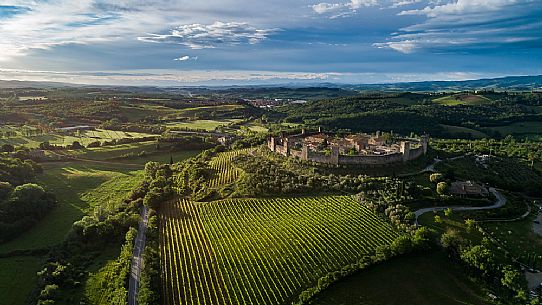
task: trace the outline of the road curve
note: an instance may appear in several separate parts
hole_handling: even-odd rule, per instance
[[[507,200],[499,191],[494,188],[489,188],[489,191],[497,198],[494,204],[490,206],[477,207],[467,206],[449,206],[437,207],[423,208],[415,211],[416,221],[416,225],[418,225],[418,218],[423,214],[430,212],[436,212],[445,210],[449,208],[453,211],[462,211],[483,210],[496,209],[501,207],[505,205]]]
[[[145,247],[146,237],[146,233],[148,221],[148,208],[144,205],[141,212],[141,220],[139,223],[138,233],[134,242],[134,246],[132,262],[130,276],[129,280],[128,299],[128,305],[138,305],[137,298],[139,287],[141,273],[144,266],[143,254]]]

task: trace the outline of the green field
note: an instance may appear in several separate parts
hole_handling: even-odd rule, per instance
[[[491,100],[485,97],[480,95],[462,94],[456,94],[454,95],[447,96],[434,99],[433,102],[442,105],[450,106],[463,105],[479,105],[491,102]]]
[[[367,208],[348,196],[276,199],[243,199],[196,203],[185,200],[164,206],[161,221],[161,253],[163,270],[162,275],[167,304],[225,304],[288,304],[296,300],[302,291],[317,284],[319,278],[330,272],[339,270],[344,266],[355,262],[375,250],[377,246],[390,244],[398,235],[390,225]]]
[[[453,136],[470,135],[470,137],[474,139],[478,139],[487,138],[486,134],[480,131],[474,129],[458,126],[454,126],[450,125],[440,124],[445,130]]]
[[[29,293],[35,286],[37,278],[36,272],[40,270],[43,259],[38,257],[12,257],[10,258],[0,258],[0,303],[3,305],[18,305],[25,304]]]
[[[513,135],[519,137],[542,136],[542,122],[532,121],[534,122],[519,122],[504,126],[490,127],[486,128],[498,132],[503,136],[509,135]]]
[[[225,126],[231,123],[234,123],[242,121],[239,119],[225,119],[221,120],[199,120],[183,121],[167,123],[166,127],[172,128],[176,128],[194,130],[199,130],[214,131],[217,127]]]
[[[90,143],[98,141],[102,142],[126,138],[130,138],[133,139],[154,136],[152,134],[106,130],[101,129],[84,131],[78,132],[73,135],[66,135],[56,132],[46,133],[48,134],[30,135],[25,134],[21,128],[10,126],[0,127],[0,145],[9,144],[16,146],[24,146],[30,148],[37,148],[40,143],[47,142],[53,145],[66,146],[71,144],[76,141],[77,141],[84,146],[86,146]],[[16,132],[15,136],[6,137],[2,136],[2,133],[7,131]]]
[[[59,202],[57,206],[44,218],[37,224],[14,240],[0,245],[0,254],[17,249],[35,249],[50,246],[61,242],[73,223],[78,220],[98,206],[105,208],[118,204],[127,193],[141,180],[142,170],[125,169],[122,164],[115,168],[110,164],[99,164],[79,162],[55,163],[44,165],[44,173],[38,177],[38,182],[48,190],[55,194]]]
[[[485,294],[464,275],[460,267],[453,263],[444,253],[438,252],[419,254],[396,258],[383,264],[371,267],[333,285],[316,297],[310,304],[319,305],[356,305],[360,304],[367,305],[424,305],[489,304],[480,297]]]

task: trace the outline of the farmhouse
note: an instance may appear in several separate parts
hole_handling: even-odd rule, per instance
[[[375,134],[354,134],[343,137],[337,137],[320,131],[313,133],[306,132],[303,128],[302,133],[288,136],[283,134],[279,137],[268,137],[268,148],[273,152],[307,161],[330,164],[341,165],[382,165],[413,160],[427,153],[429,137],[425,135],[415,139],[411,138],[383,137],[385,136],[379,132]]]
[[[475,197],[488,197],[489,193],[488,189],[484,186],[471,181],[467,181],[465,182],[461,181],[457,181],[452,183],[450,189],[450,193],[454,195],[465,197],[465,196],[470,197],[474,196]]]

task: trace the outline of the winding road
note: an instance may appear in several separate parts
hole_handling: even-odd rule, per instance
[[[146,237],[146,233],[148,222],[148,208],[144,205],[141,212],[141,221],[139,222],[139,226],[137,235],[134,244],[133,256],[129,281],[128,298],[128,305],[138,305],[137,298],[140,280],[141,272],[144,266],[144,261],[142,256],[145,248]]]
[[[418,225],[418,218],[422,215],[428,212],[436,212],[445,210],[449,208],[453,211],[462,211],[483,210],[496,209],[501,207],[505,205],[507,200],[497,189],[493,188],[489,188],[489,191],[497,198],[494,204],[490,206],[477,207],[467,206],[449,206],[437,207],[423,208],[415,211],[416,221],[416,225]]]

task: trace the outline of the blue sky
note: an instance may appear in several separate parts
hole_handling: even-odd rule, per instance
[[[208,0],[204,1],[158,0],[75,0],[0,0],[0,79],[39,80],[99,84],[167,85],[301,83],[333,82],[344,83],[373,83],[406,81],[471,79],[509,75],[527,75],[542,74],[542,0],[293,0]]]

